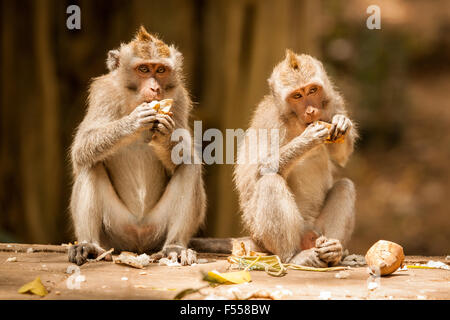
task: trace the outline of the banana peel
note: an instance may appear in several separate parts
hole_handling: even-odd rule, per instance
[[[24,294],[26,293],[30,293],[41,296],[42,297],[47,296],[48,292],[42,283],[40,278],[39,276],[32,281],[22,286],[18,291],[18,293]]]
[[[252,281],[251,280],[251,276],[249,272],[247,271],[227,272],[221,273],[215,270],[208,272],[204,280],[215,283],[226,284],[239,284]]]

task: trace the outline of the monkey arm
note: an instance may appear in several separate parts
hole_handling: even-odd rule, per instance
[[[259,174],[262,175],[269,173],[278,173],[285,178],[289,173],[296,161],[297,161],[309,151],[317,145],[311,140],[305,137],[300,135],[289,142],[280,148],[278,157],[271,157],[271,159],[263,161],[263,163],[259,165]]]
[[[356,128],[351,127],[345,138],[344,143],[333,143],[327,144],[328,151],[332,160],[338,164],[339,166],[344,167],[348,161],[349,157],[353,153],[355,140],[358,136]]]
[[[149,145],[151,145],[157,156],[162,163],[165,168],[169,173],[172,176],[174,172],[177,167],[177,165],[172,161],[171,157],[171,153],[174,143],[170,141],[166,141],[165,143],[154,143],[153,142]]]
[[[75,171],[82,167],[90,167],[103,160],[113,153],[121,144],[132,138],[137,131],[132,121],[129,117],[125,117],[118,120],[107,122],[102,125],[94,127],[86,127],[80,126],[75,138],[71,153]]]

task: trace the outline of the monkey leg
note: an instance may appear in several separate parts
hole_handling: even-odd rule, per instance
[[[335,265],[339,263],[343,254],[343,246],[346,246],[353,232],[355,221],[354,204],[355,206],[355,190],[353,182],[345,177],[344,179],[338,180],[330,190],[326,198],[324,206],[321,213],[317,219],[315,225],[316,229],[324,235],[316,240],[316,246],[320,259],[328,264]]]
[[[279,256],[283,262],[289,261],[300,249],[301,237],[304,230],[304,221],[302,216],[299,211],[293,196],[284,178],[277,174],[265,174],[256,183],[254,192],[250,201],[250,206],[244,211],[244,216],[250,217],[248,225],[252,236],[257,242],[262,244],[267,250]]]
[[[88,258],[95,258],[106,251],[100,245],[100,233],[103,221],[103,212],[105,209],[104,192],[108,197],[112,187],[103,165],[100,164],[92,168],[83,170],[77,175],[74,183],[70,205],[71,212],[74,225],[76,238],[79,244],[69,247],[68,254],[69,261],[81,265],[85,263]],[[105,259],[109,260],[113,258],[109,254]],[[114,197],[109,198],[114,200]]]
[[[173,260],[180,259],[181,265],[190,265],[197,262],[196,251],[187,248],[187,244],[204,220],[206,204],[206,197],[201,172],[201,166],[192,164],[182,164],[176,168],[161,198],[153,211],[161,219],[166,219],[167,233],[165,244],[160,252],[152,255],[152,259],[157,260],[163,257],[168,257]]]

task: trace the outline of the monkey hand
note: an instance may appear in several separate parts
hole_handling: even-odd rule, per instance
[[[338,114],[337,114],[333,117],[332,122],[332,126],[330,130],[330,139],[331,141],[335,141],[339,138],[347,133],[347,132],[353,125],[350,119],[344,115]]]
[[[325,236],[320,236],[316,241],[316,246],[319,258],[323,261],[329,265],[333,266],[338,264],[341,260],[343,255],[343,248],[339,240],[326,238]]]
[[[188,265],[192,265],[193,263],[197,263],[197,255],[196,251],[187,248],[183,246],[177,245],[166,245],[161,251],[154,254],[149,257],[153,261],[158,261],[163,258],[167,258],[173,262],[180,262],[180,264],[184,266]]]
[[[70,262],[75,263],[80,266],[86,262],[89,257],[93,259],[104,253],[106,251],[97,245],[92,243],[83,242],[83,243],[77,245],[73,245],[69,247],[68,253],[68,257]],[[105,260],[111,261],[112,257],[109,253],[105,258]]]
[[[173,119],[170,115],[166,114],[157,114],[156,117],[157,122],[155,126],[153,128],[154,133],[152,137],[152,142],[160,143],[162,142],[166,142],[170,140],[171,135],[175,128],[175,123]]]
[[[152,128],[157,120],[156,116],[158,112],[152,108],[149,103],[143,103],[137,107],[132,111],[128,117],[132,123],[133,128],[138,131],[145,129]]]
[[[309,248],[311,249],[303,250],[294,256],[289,262],[290,263],[299,265],[304,266],[320,268],[327,267],[327,263],[325,262],[319,258],[319,254],[317,248]]]
[[[323,143],[328,136],[329,132],[328,128],[324,125],[316,122],[312,124],[306,127],[306,128],[300,136],[304,139],[306,139],[307,143],[314,145],[321,143]]]

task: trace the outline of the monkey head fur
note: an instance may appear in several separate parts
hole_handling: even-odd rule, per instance
[[[293,94],[295,91],[310,85],[314,85],[321,89],[321,109],[320,120],[330,121],[333,114],[337,112],[343,111],[343,101],[341,96],[337,93],[327,75],[321,62],[309,55],[304,54],[298,55],[287,48],[285,59],[278,64],[274,69],[268,81],[271,93],[278,105],[280,114],[285,115],[289,114],[293,111],[288,102],[289,96]]]
[[[136,96],[136,91],[139,95],[135,104],[168,98],[172,89],[176,88],[183,82],[182,71],[183,55],[172,45],[167,45],[155,35],[151,34],[141,25],[134,38],[128,43],[122,43],[118,49],[109,51],[106,63],[112,77],[117,78],[121,86],[125,87],[130,91],[130,95]],[[158,96],[149,94],[146,95],[142,94],[144,87],[159,92]]]

